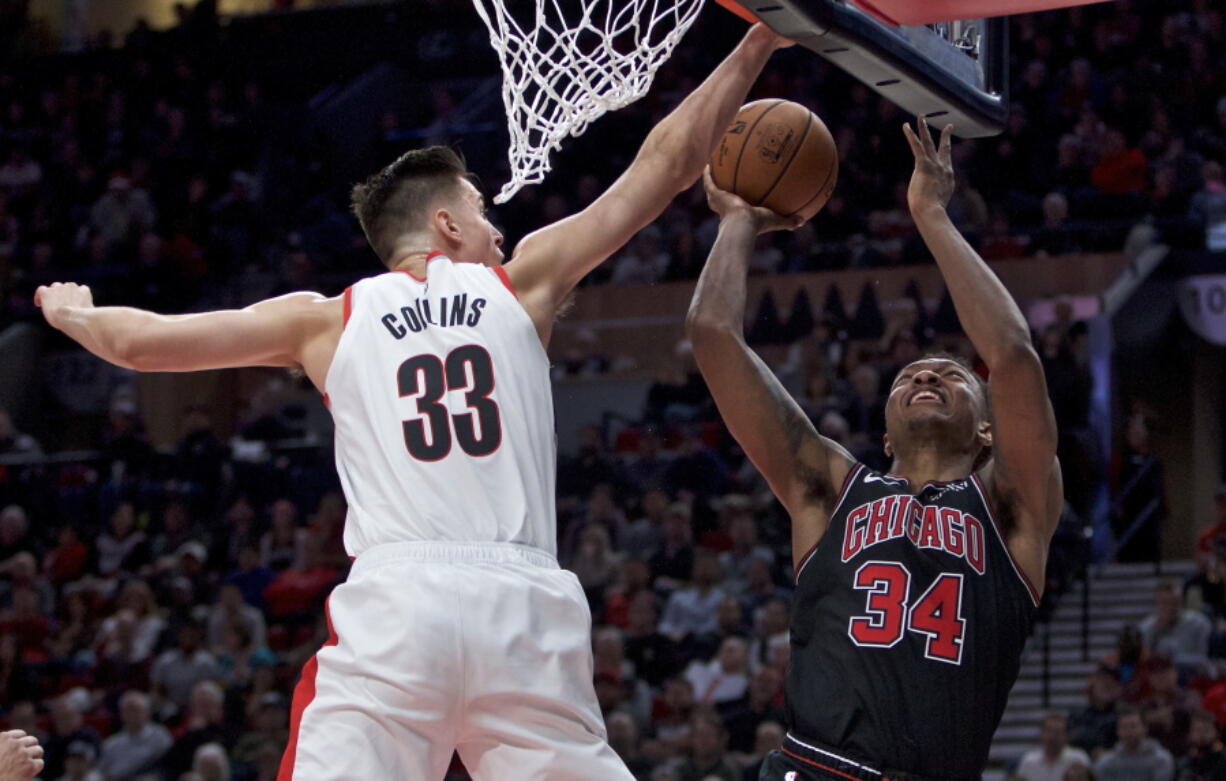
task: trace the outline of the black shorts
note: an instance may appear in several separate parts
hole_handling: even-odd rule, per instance
[[[772,751],[764,759],[758,781],[824,781],[831,779],[838,781],[934,781],[914,774],[879,769],[843,756],[831,749],[800,740],[788,733],[780,749]]]

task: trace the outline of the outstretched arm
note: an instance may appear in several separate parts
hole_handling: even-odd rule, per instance
[[[129,307],[95,307],[88,286],[57,283],[39,288],[34,296],[49,324],[68,335],[98,357],[125,368],[154,372],[178,372],[249,366],[304,366],[318,386],[323,379],[309,355],[329,330],[339,331],[340,319],[336,301],[314,293],[295,293],[258,303],[244,309],[182,315],[163,315]]]
[[[773,50],[790,44],[761,24],[752,27],[735,50],[674,110],[651,131],[629,168],[610,188],[583,211],[533,233],[520,242],[507,269],[521,301],[546,339],[558,305],[580,279],[659,215],[676,194],[688,187],[699,177],[712,150],[735,115]]]
[[[854,459],[838,445],[820,435],[764,362],[748,347],[743,336],[747,271],[756,236],[767,230],[797,226],[800,220],[781,217],[766,209],[750,207],[745,201],[714,186],[709,171],[703,174],[710,204],[721,218],[718,234],[696,288],[686,323],[695,358],[728,428],[793,519],[794,554],[799,557],[814,546],[824,532],[836,493]]]
[[[1040,360],[1032,345],[1027,322],[1009,292],[952,223],[945,208],[955,188],[951,157],[951,125],[944,129],[937,149],[925,124],[921,121],[918,134],[907,125],[903,128],[916,160],[907,198],[919,232],[938,263],[964,331],[990,371],[990,393],[992,406],[993,456],[990,479],[995,493],[1013,509],[1018,530],[1041,546],[1043,557],[1058,520],[1063,501],[1059,469],[1056,459],[1057,430]]]

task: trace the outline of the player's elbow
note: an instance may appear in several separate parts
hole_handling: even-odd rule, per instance
[[[727,340],[735,335],[732,326],[723,318],[698,308],[691,308],[686,318],[685,325],[686,336],[697,351],[702,346]]]
[[[992,374],[1011,372],[1042,370],[1039,357],[1029,337],[1029,333],[1020,333],[998,344],[989,354],[983,355],[984,360]]]

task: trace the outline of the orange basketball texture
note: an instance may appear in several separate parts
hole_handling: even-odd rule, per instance
[[[784,215],[799,215],[808,220],[823,207],[831,195],[837,179],[838,155],[832,136],[822,120],[802,105],[779,99],[763,99],[743,106],[721,139],[710,161],[712,177],[717,186],[734,193],[754,206],[764,206]]]

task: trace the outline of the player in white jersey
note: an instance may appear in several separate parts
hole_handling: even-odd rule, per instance
[[[631,779],[607,742],[592,682],[589,611],[577,579],[555,562],[554,423],[546,351],[557,308],[578,281],[657,216],[675,195],[692,184],[771,53],[787,42],[758,25],[707,79],[650,133],[629,169],[589,208],[525,237],[504,270],[500,234],[486,219],[483,199],[454,153],[440,146],[408,153],[353,190],[355,212],[388,273],[361,281],[335,299],[299,292],[237,310],[170,317],[122,307],[94,307],[88,287],[57,283],[37,290],[47,321],[111,363],[142,371],[185,371],[244,366],[300,367],[328,400],[336,425],[336,461],[349,506],[343,541],[355,562],[349,577],[328,599],[330,639],[305,669],[293,696],[291,735],[278,779],[441,779],[454,749],[481,781]]]

